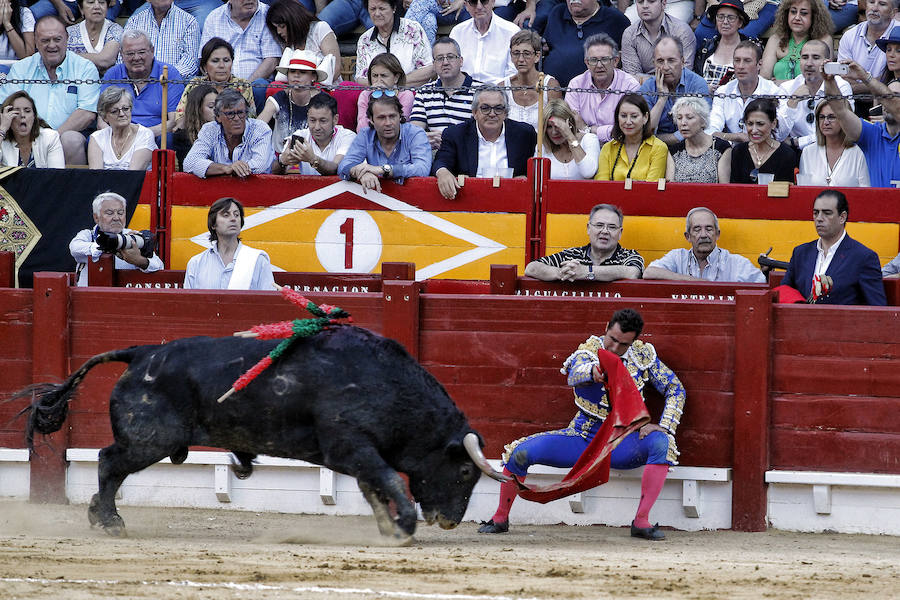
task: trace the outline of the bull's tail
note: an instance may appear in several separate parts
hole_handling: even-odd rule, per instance
[[[112,362],[121,362],[130,363],[135,355],[134,350],[139,347],[135,346],[125,349],[112,351],[97,355],[90,359],[61,384],[45,383],[34,384],[23,389],[12,396],[11,400],[30,396],[31,403],[20,411],[17,416],[28,414],[25,431],[28,448],[32,450],[34,433],[49,434],[60,430],[67,416],[68,403],[73,397],[77,387],[91,369],[97,365]]]

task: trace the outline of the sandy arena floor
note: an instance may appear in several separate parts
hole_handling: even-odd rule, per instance
[[[378,536],[373,518],[307,516],[220,510],[120,508],[130,537],[118,540],[88,526],[85,506],[34,505],[0,500],[0,598],[92,600],[104,598],[189,599],[312,599],[365,600],[379,598],[462,600],[620,598],[854,598],[861,594],[879,598],[900,597],[900,539],[893,536],[815,535],[774,532],[751,534],[731,532],[667,532],[668,540],[657,544],[630,538],[626,529],[601,527],[541,526],[514,527],[508,535],[480,536],[472,522],[450,531],[421,525],[412,547],[393,547]]]

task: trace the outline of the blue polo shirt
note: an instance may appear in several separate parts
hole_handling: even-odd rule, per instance
[[[889,133],[884,122],[874,123],[865,120],[861,120],[862,129],[857,144],[865,155],[869,171],[871,187],[896,187],[890,181],[900,181],[900,133],[892,137]]]
[[[704,99],[711,108],[711,100],[709,96],[709,88],[705,79],[687,68],[683,68],[680,80],[674,91],[678,94],[705,94]],[[656,132],[658,134],[674,134],[679,141],[683,139],[677,129],[670,113],[678,96],[669,96],[665,104]],[[657,100],[655,77],[650,77],[640,86],[639,91],[648,103],[651,111]]]
[[[38,116],[44,119],[53,129],[57,129],[78,109],[95,112],[100,90],[98,71],[94,64],[68,50],[63,61],[55,70],[59,82],[51,84],[25,83],[5,83],[0,90],[0,97],[5,98],[17,90],[24,90],[33,98]],[[14,80],[49,80],[49,76],[40,54],[36,53],[28,57],[15,62],[11,67],[6,82]],[[96,83],[62,83],[62,80],[88,80]]]
[[[162,86],[159,82],[149,82],[137,95],[133,85],[120,83],[104,83],[101,90],[114,85],[128,89],[134,97],[134,102],[132,112],[132,122],[151,128],[161,124]],[[183,92],[185,86],[175,83],[168,83],[167,112],[175,112]],[[168,76],[170,80],[177,80],[182,78],[178,70],[173,66],[155,59],[149,77],[158,80],[162,75],[163,66],[168,66]],[[124,63],[119,63],[110,68],[103,77],[103,81],[129,79]]]

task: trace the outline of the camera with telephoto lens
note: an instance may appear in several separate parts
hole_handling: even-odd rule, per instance
[[[151,258],[154,252],[156,243],[155,235],[150,230],[142,230],[137,232],[121,233],[108,233],[98,229],[96,242],[100,250],[106,253],[115,253],[119,251],[137,247],[144,258]]]

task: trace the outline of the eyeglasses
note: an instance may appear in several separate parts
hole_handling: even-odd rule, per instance
[[[485,104],[481,104],[478,109],[481,113],[485,115],[489,115],[492,113],[496,114],[501,115],[505,113],[507,109],[504,105],[495,105],[493,106]]]
[[[452,62],[460,58],[460,56],[453,54],[448,54],[446,55],[442,55],[434,57],[434,63]]]
[[[147,50],[141,50],[137,51],[133,51],[125,52],[122,54],[124,58],[132,59],[133,58],[146,56],[150,52]]]
[[[724,14],[716,13],[716,21],[723,23],[732,23],[738,21],[738,15]]]
[[[812,98],[807,100],[806,104],[808,111],[813,111],[815,107],[815,100],[816,99]],[[809,112],[806,116],[806,121],[809,125],[813,123],[815,119],[813,112]]]
[[[239,110],[237,111],[222,111],[221,115],[224,115],[227,119],[232,120],[239,120],[245,118],[249,112],[246,110]]]
[[[758,181],[759,173],[759,169],[757,168],[753,168],[749,173],[749,177],[753,182],[757,182]]]
[[[583,39],[584,37],[583,25],[577,25],[577,36],[579,40]]]
[[[110,114],[125,115],[131,112],[133,107],[128,106],[126,107],[112,108],[108,109],[107,113]]]
[[[600,223],[589,223],[590,226],[600,231],[607,231],[612,234],[617,233],[621,229],[620,226],[614,224]]]
[[[605,66],[611,63],[616,57],[592,57],[585,60],[585,61],[589,66],[594,67],[599,63]]]
[[[397,97],[397,92],[393,90],[379,90],[372,91],[371,98],[381,98],[382,96],[389,97]]]
[[[511,51],[510,54],[513,59],[516,60],[520,58],[530,59],[537,54],[533,51],[526,50],[524,51]]]
[[[837,121],[838,117],[834,114],[825,115],[821,114],[819,114],[817,118],[819,122],[832,122]]]
[[[488,4],[491,0],[480,0],[466,0],[466,3],[470,5],[475,6],[479,4],[479,3],[483,6],[487,6]]]

